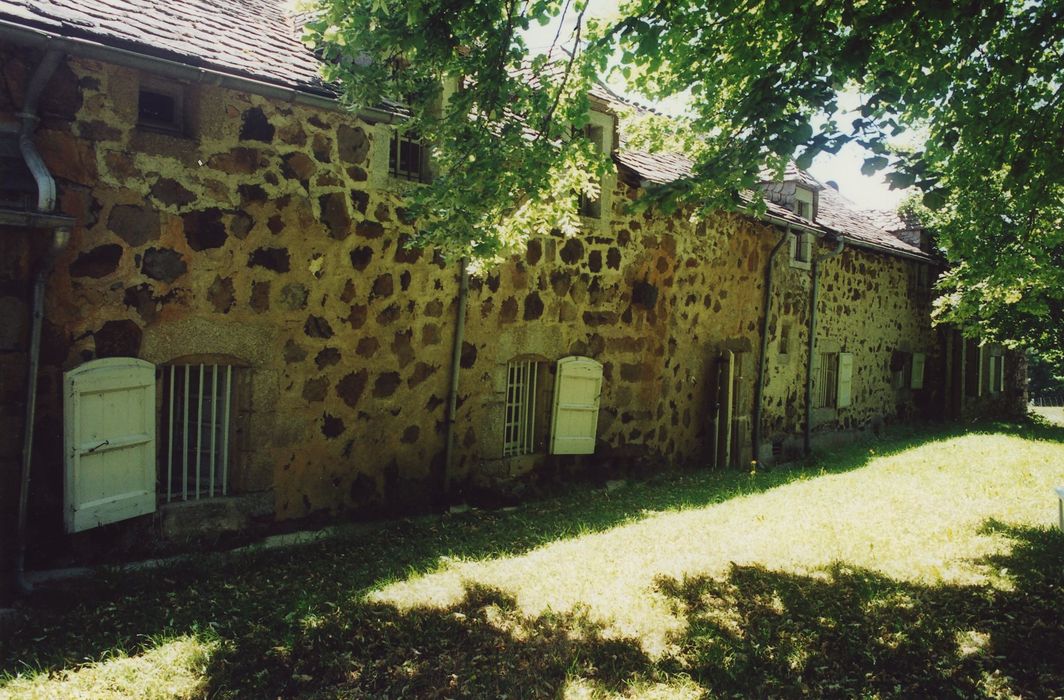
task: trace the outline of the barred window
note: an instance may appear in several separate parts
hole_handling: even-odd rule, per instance
[[[537,396],[540,379],[540,363],[534,360],[515,360],[507,363],[507,376],[505,410],[503,456],[518,456],[534,453],[536,445],[538,401]]]
[[[177,364],[159,367],[158,374],[161,417],[158,443],[160,479],[167,502],[227,495],[232,447],[232,426],[235,415],[233,400],[236,375],[242,368],[221,364]]]
[[[815,381],[814,392],[814,408],[834,408],[838,391],[838,353],[819,353],[819,367],[817,372],[814,376]]]

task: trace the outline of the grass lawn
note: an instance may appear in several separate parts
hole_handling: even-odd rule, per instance
[[[392,522],[319,544],[228,559],[207,554],[193,566],[71,583],[67,591],[34,598],[31,621],[0,648],[0,697],[472,697],[655,698],[737,696],[933,696],[1048,697],[1064,695],[1064,537],[1054,529],[1057,505],[1050,487],[1064,483],[1064,427],[1041,424],[900,434],[872,443],[847,445],[803,467],[763,473],[698,472],[665,476],[612,491],[588,486],[572,487],[565,496],[508,511]]]

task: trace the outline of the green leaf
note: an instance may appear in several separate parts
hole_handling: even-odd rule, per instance
[[[947,197],[946,193],[940,189],[927,191],[923,196],[922,201],[925,206],[933,211],[939,210],[946,205]]]

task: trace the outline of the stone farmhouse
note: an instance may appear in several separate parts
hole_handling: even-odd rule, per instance
[[[214,531],[313,517],[423,510],[472,493],[588,470],[607,475],[682,466],[719,468],[791,460],[818,442],[880,425],[1022,406],[1024,369],[1020,358],[930,324],[931,287],[940,267],[926,232],[892,216],[860,210],[835,189],[794,168],[763,186],[767,214],[722,213],[697,221],[686,214],[629,214],[625,203],[688,172],[683,156],[628,150],[616,125],[620,98],[603,88],[592,95],[591,134],[617,165],[596,202],[584,202],[581,235],[530,240],[525,251],[484,276],[468,276],[433,252],[406,247],[414,226],[403,210],[404,193],[432,174],[428,148],[395,133],[396,113],[384,108],[353,114],[341,108],[279,0],[132,2],[85,0],[0,0],[0,247],[0,414],[6,427],[0,451],[4,557],[22,567],[15,542],[27,543],[30,566],[154,532]]]

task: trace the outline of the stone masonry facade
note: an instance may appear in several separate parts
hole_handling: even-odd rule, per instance
[[[125,67],[69,56],[49,84],[35,141],[59,185],[59,209],[78,222],[47,286],[32,507],[42,530],[58,535],[62,497],[62,373],[94,358],[132,356],[155,363],[220,362],[239,368],[230,489],[234,495],[259,494],[266,518],[285,520],[320,515],[425,509],[441,499],[448,387],[460,273],[455,263],[405,244],[415,229],[403,210],[404,192],[415,185],[388,175],[389,128],[338,110],[317,109],[209,85],[187,86],[188,136],[154,132],[137,126],[138,86],[153,77]],[[692,222],[686,215],[628,214],[625,205],[641,191],[623,178],[610,177],[603,215],[578,236],[536,239],[506,264],[471,280],[461,360],[453,479],[464,488],[586,468],[608,473],[707,464],[712,367],[724,349],[741,358],[736,415],[751,414],[761,326],[765,264],[783,229],[735,213]],[[930,322],[930,292],[911,284],[918,262],[848,246],[839,257],[822,265],[818,350],[854,353],[852,406],[816,412],[816,433],[861,429],[898,419],[934,415],[942,391],[943,351]],[[595,358],[604,368],[595,455],[502,457],[507,363],[518,358],[540,362],[547,392],[556,360],[573,355]],[[785,249],[777,258],[766,364],[764,440],[792,445],[803,428],[810,272],[789,266]],[[0,455],[4,485],[16,484],[28,316],[28,280],[42,245],[29,230],[4,230],[0,236],[0,310],[5,328],[0,351],[0,410],[9,431]],[[12,121],[38,53],[3,46],[0,120]],[[898,351],[927,353],[925,389],[895,388],[891,365]]]

